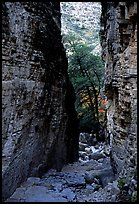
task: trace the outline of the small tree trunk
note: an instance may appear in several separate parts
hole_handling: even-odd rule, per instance
[[[98,107],[98,95],[96,90],[94,91],[95,99],[95,106],[96,118],[95,116],[96,120],[96,138],[98,142],[100,140],[99,135],[99,120]]]

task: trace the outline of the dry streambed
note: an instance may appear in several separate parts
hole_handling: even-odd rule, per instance
[[[53,169],[51,169],[40,178],[36,177],[30,177],[18,188],[16,190],[10,198],[4,202],[116,202],[116,196],[120,189],[117,186],[117,182],[113,180],[115,179],[110,162],[109,154],[110,152],[110,147],[104,143],[100,143],[93,146],[87,144],[84,140],[80,138],[79,149],[79,154],[80,156],[79,161],[72,164],[65,165],[60,173]]]

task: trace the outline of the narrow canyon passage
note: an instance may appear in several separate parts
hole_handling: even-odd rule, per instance
[[[42,172],[37,176],[33,177],[29,177],[19,188],[17,188],[10,198],[9,198],[4,202],[91,202],[106,202],[104,201],[110,202],[115,201],[116,196],[119,192],[117,185],[117,181],[115,181],[115,177],[110,163],[110,146],[103,143],[99,143],[94,146],[88,146],[86,137],[87,138],[85,134],[80,134],[79,156],[79,161],[75,162],[71,164],[67,164],[62,168],[61,172],[58,172],[54,169],[50,169],[46,172]]]
[[[2,2],[2,9],[2,196],[4,202],[87,202],[136,201],[137,197],[137,144],[136,140],[137,130],[137,35],[137,2],[76,2]],[[101,82],[99,76],[104,79]],[[104,64],[100,62],[103,58]]]

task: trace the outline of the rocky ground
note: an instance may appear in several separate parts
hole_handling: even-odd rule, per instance
[[[51,169],[40,178],[38,177],[30,177],[18,188],[16,190],[10,198],[4,202],[116,202],[116,196],[120,189],[117,186],[117,180],[116,182],[114,176],[110,162],[109,154],[110,152],[110,147],[104,143],[95,144],[95,141],[92,147],[87,140],[87,134],[80,134],[79,153],[80,156],[79,161],[72,164],[65,165],[61,172],[57,172],[53,169]]]

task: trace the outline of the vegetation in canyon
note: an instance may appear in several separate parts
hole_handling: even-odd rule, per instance
[[[106,120],[106,100],[105,96],[102,91],[104,79],[104,63],[99,55],[93,55],[92,48],[88,44],[83,41],[80,37],[70,32],[64,39],[69,63],[69,69],[68,71],[70,79],[74,87],[76,95],[76,99],[75,106],[78,116],[80,123],[80,132],[92,132],[96,135],[97,141],[104,140],[104,130],[100,137],[100,130],[104,129]]]
[[[74,87],[75,92],[76,96],[75,107],[78,114],[80,132],[84,132],[93,133],[96,137],[98,141],[105,140],[104,131],[106,123],[106,97],[103,92],[104,78],[104,63],[101,57],[99,31],[100,21],[99,23],[100,7],[99,3],[94,4],[90,2],[89,7],[86,6],[86,4],[79,3],[73,4],[63,2],[61,3],[62,17],[62,28],[63,42],[66,50],[68,61],[68,73],[71,81]],[[95,14],[92,19],[92,8]],[[94,28],[91,27],[93,22]]]
[[[137,6],[135,2],[59,2],[2,2],[2,9],[2,82],[3,86],[2,93],[2,142],[3,146],[2,157],[2,196],[3,202],[107,202],[137,202],[137,86],[137,68],[136,64],[137,50],[137,25],[136,21],[137,13]]]

